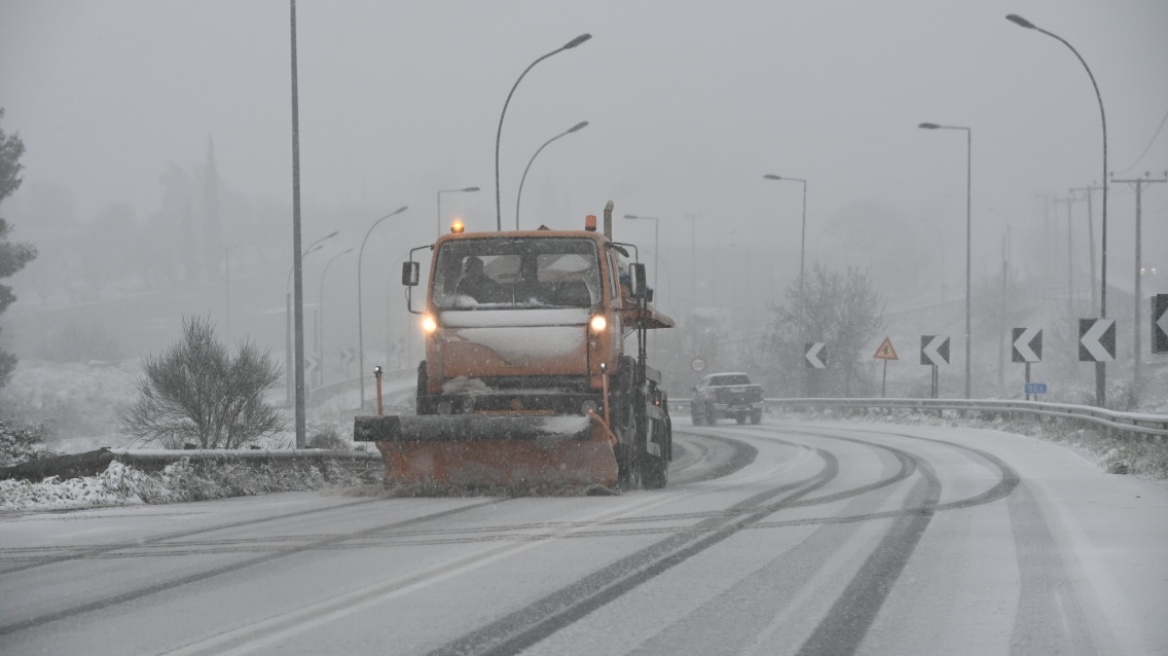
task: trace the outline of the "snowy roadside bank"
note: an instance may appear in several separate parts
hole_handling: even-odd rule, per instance
[[[155,472],[147,472],[115,460],[100,474],[66,479],[50,477],[40,481],[0,480],[0,513],[29,511],[68,510],[104,506],[175,503],[290,491],[309,491],[363,485],[381,480],[382,467],[353,468],[335,460],[269,462],[258,466],[240,461],[199,461],[183,458]]]

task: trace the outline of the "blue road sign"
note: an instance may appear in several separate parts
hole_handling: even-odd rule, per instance
[[[1046,383],[1029,383],[1025,385],[1025,394],[1029,395],[1034,394],[1047,394],[1047,387]]]

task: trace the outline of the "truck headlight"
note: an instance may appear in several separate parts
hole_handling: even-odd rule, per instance
[[[438,329],[438,325],[434,317],[427,314],[422,317],[421,324],[423,330],[427,335],[432,334]]]
[[[607,320],[605,316],[599,314],[592,317],[589,324],[592,331],[598,333],[604,332],[607,326]]]

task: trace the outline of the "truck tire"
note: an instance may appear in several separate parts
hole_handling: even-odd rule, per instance
[[[615,404],[615,411],[611,427],[617,435],[620,442],[614,449],[618,467],[618,485],[621,490],[635,489],[640,483],[640,452],[646,447],[636,443],[640,424],[645,419],[637,411],[637,399],[641,398],[635,387],[635,361],[623,355],[620,359],[620,368],[613,381],[609,396]]]
[[[660,489],[666,487],[668,480],[668,463],[664,458],[642,453],[641,482],[646,489]]]
[[[740,414],[735,417],[737,424],[742,425],[746,424],[747,416],[743,414]]]
[[[417,382],[415,411],[417,415],[429,415],[436,414],[437,410],[434,400],[428,392],[428,377],[426,365],[426,360],[420,362],[417,371]]]
[[[761,423],[762,413],[762,409],[752,411],[750,419],[751,424],[757,425]]]
[[[702,415],[697,407],[691,404],[691,412],[692,424],[695,426],[702,426],[704,419]]]
[[[711,406],[707,406],[704,413],[704,420],[706,425],[715,425],[717,420],[716,411]]]

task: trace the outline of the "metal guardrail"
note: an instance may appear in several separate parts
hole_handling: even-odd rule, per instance
[[[791,399],[763,399],[766,408],[797,409],[896,409],[916,411],[935,410],[950,410],[966,413],[991,414],[1019,414],[1043,416],[1083,422],[1137,435],[1159,438],[1168,437],[1168,415],[1144,413],[1121,412],[1091,406],[1031,401],[979,399],[904,399],[882,398],[795,398]],[[670,405],[675,409],[689,409],[690,398],[670,398]]]

